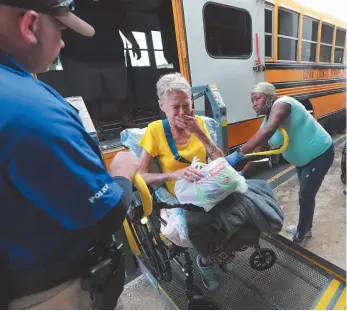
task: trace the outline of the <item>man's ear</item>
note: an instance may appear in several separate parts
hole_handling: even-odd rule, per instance
[[[36,44],[38,40],[37,35],[39,27],[39,21],[40,17],[38,13],[30,10],[24,13],[20,20],[20,28],[21,34],[26,42],[30,44]]]

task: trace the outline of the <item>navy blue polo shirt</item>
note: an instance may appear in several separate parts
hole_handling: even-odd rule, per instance
[[[80,229],[95,225],[121,200],[123,190],[112,178],[104,167],[102,158],[97,144],[84,128],[76,110],[54,90],[44,83],[34,78],[24,69],[0,51],[0,199],[0,251],[10,254],[10,270],[23,269],[34,269],[50,266],[74,259],[89,247],[93,237],[75,234]]]

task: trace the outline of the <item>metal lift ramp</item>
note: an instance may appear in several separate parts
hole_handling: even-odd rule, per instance
[[[207,290],[201,281],[197,266],[194,260],[194,276],[197,286],[223,310],[289,310],[303,309],[328,310],[341,310],[346,309],[346,272],[334,265],[308,251],[297,246],[281,236],[271,237],[263,235],[260,243],[261,247],[273,249],[278,259],[273,267],[265,271],[255,271],[250,267],[249,260],[253,250],[249,249],[236,255],[234,262],[234,269],[232,273],[227,274],[216,267],[216,276],[221,285],[214,293]],[[187,309],[187,299],[184,291],[185,285],[184,273],[172,261],[173,279],[170,283],[156,281],[145,266],[140,257],[138,259],[141,270],[155,288],[167,302],[172,309]],[[191,255],[195,259],[197,254],[192,250]]]

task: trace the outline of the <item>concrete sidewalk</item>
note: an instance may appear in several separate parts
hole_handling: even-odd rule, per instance
[[[121,302],[119,307],[125,310],[170,310],[164,301],[147,280],[142,274],[141,276],[125,286],[125,288],[120,298]]]
[[[335,158],[334,162],[324,181],[316,198],[316,205],[313,228],[313,236],[307,243],[306,248],[312,252],[340,267],[346,270],[346,195],[342,192],[345,188],[340,178],[341,170],[341,157],[344,143],[337,146]],[[299,186],[297,177],[296,175],[287,181],[274,190],[280,206],[282,207],[285,215],[284,227],[281,234],[289,238],[292,236],[284,231],[287,225],[297,224],[298,216],[299,212],[298,199]]]

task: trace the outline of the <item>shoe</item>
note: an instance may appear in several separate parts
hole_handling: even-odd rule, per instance
[[[203,283],[206,288],[211,291],[215,290],[219,287],[219,283],[215,278],[214,269],[213,264],[209,266],[202,266],[201,261],[201,256],[197,256],[196,259],[197,265],[200,271]]]
[[[297,226],[293,225],[289,225],[291,226],[287,226],[286,230],[287,232],[292,234],[295,235],[297,231]],[[312,229],[311,229],[309,230],[308,230],[305,236],[305,237],[310,238],[312,237]]]
[[[221,264],[219,265],[220,269],[225,273],[232,273],[233,269],[233,262],[229,262],[231,263]]]
[[[304,247],[306,246],[307,241],[308,237],[306,236],[305,236],[302,238],[299,237],[299,233],[298,232],[293,236],[292,241],[293,243],[299,246]]]

